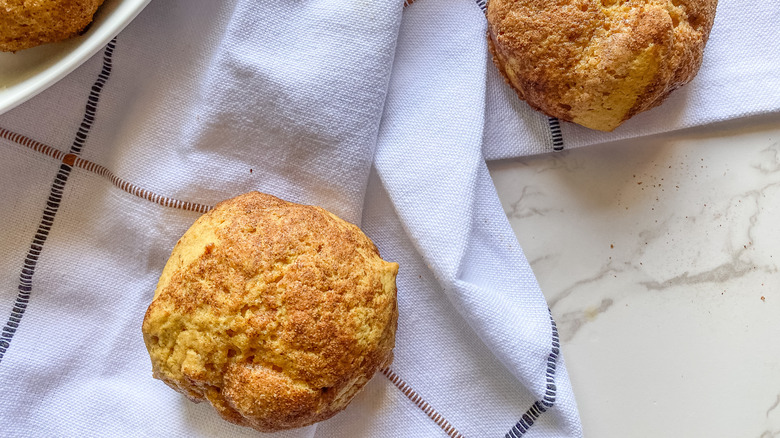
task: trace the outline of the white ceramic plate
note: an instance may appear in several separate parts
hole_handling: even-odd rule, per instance
[[[0,115],[42,91],[64,77],[100,50],[115,36],[147,5],[150,0],[106,0],[98,10],[90,27],[84,34],[62,42],[44,45],[12,53],[0,52]]]

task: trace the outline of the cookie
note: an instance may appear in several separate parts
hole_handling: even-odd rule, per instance
[[[692,80],[698,72],[715,15],[717,0],[490,0],[487,13],[489,46],[494,62],[507,81],[530,106],[551,116],[597,130],[610,131],[633,116],[661,104],[672,91]]]
[[[221,203],[197,220],[176,244],[164,268],[142,326],[143,337],[152,362],[153,375],[195,402],[208,401],[224,419],[265,432],[305,426],[331,417],[345,407],[377,370],[392,363],[397,317],[395,276],[399,265],[382,260],[374,244],[356,227],[321,208],[287,202],[266,194],[251,192]]]
[[[14,0],[0,0],[0,51],[17,51],[47,43],[61,41],[79,34],[92,22],[95,13],[104,0],[38,0],[34,1]]]

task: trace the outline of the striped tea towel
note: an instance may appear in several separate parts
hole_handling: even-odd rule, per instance
[[[443,2],[420,0],[405,11],[399,0],[212,1],[156,0],[104,50],[58,84],[0,117],[0,233],[0,382],[0,436],[160,436],[183,437],[259,436],[255,431],[227,423],[205,404],[194,404],[153,378],[139,328],[160,272],[175,242],[197,217],[220,200],[257,189],[296,202],[320,205],[359,225],[376,242],[384,258],[401,264],[398,281],[400,318],[394,364],[377,375],[344,412],[320,424],[275,435],[282,437],[581,437],[575,403],[553,321],[535,279],[500,206],[481,153],[485,80],[475,89],[463,89],[464,79],[484,78],[484,20],[477,5],[470,0]],[[439,67],[420,77],[421,52]],[[438,44],[424,35],[449,34]],[[463,19],[456,33],[445,24]],[[437,80],[429,91],[425,80]]]

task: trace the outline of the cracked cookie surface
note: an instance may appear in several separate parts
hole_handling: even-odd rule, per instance
[[[495,63],[507,81],[529,105],[551,116],[602,131],[611,131],[634,115],[658,105],[673,91],[694,78],[701,64],[703,52],[714,20],[717,0],[490,0],[487,13],[489,46]]]
[[[16,51],[29,48],[47,43],[61,41],[75,36],[84,30],[92,21],[95,13],[104,0],[0,0],[0,51]]]
[[[152,361],[154,376],[195,401],[209,401],[226,420],[267,432],[303,426],[328,418],[343,409],[377,370],[391,363],[397,320],[395,279],[399,265],[382,260],[374,244],[355,226],[318,207],[291,203],[254,191],[223,202],[197,220],[176,245],[164,269],[143,322],[143,336]]]

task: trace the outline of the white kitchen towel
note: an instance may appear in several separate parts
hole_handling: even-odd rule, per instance
[[[0,436],[259,436],[257,432],[222,421],[209,406],[196,405],[153,378],[140,331],[141,320],[169,251],[191,223],[214,203],[250,190],[260,190],[292,201],[320,205],[363,227],[386,259],[399,262],[398,292],[400,316],[394,365],[376,376],[342,414],[313,426],[276,435],[289,437],[480,437],[485,436],[576,437],[581,435],[574,400],[560,352],[555,326],[536,282],[499,205],[481,153],[483,98],[478,91],[452,105],[443,98],[466,77],[484,75],[485,63],[467,64],[485,46],[479,8],[468,0],[459,0],[444,9],[434,0],[406,20],[399,1],[323,0],[263,2],[240,0],[222,2],[170,0],[154,2],[102,52],[59,83],[0,118],[0,219],[0,270],[0,386]],[[438,10],[451,19],[464,14],[471,24],[430,54],[442,64],[440,93],[434,99],[408,100],[419,55],[409,48],[426,43],[424,32]]]
[[[444,9],[439,2],[418,1],[412,5],[403,20],[376,152],[375,167],[410,240],[441,286],[443,296],[495,359],[530,392],[531,398],[506,412],[527,410],[512,432],[519,437],[532,422],[535,436],[580,436],[579,422],[565,367],[559,355],[557,336],[548,309],[531,270],[508,223],[487,170],[481,149],[484,114],[484,82],[465,92],[471,78],[485,76],[485,62],[470,62],[486,51],[485,27],[480,9],[472,2],[448,2]],[[437,377],[437,369],[431,368],[427,378],[416,385],[428,393],[445,395],[437,390],[435,382],[447,379],[456,387],[457,379]],[[505,433],[486,424],[481,429],[489,436],[499,436]],[[437,407],[444,411],[457,402],[437,401]],[[462,22],[454,33],[450,24],[457,20]],[[413,374],[417,380],[424,371],[419,368]],[[468,380],[469,376],[461,374],[458,378]],[[477,404],[472,411],[480,412]]]

